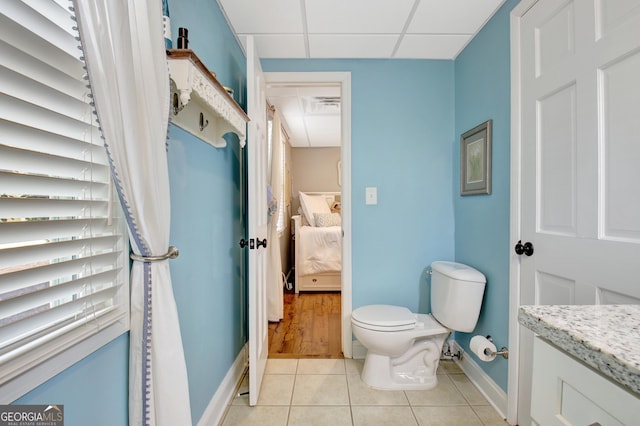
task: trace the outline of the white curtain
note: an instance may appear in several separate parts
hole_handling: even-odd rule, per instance
[[[273,198],[277,201],[277,208],[271,214],[269,225],[268,244],[268,255],[267,306],[268,320],[274,322],[280,321],[283,317],[283,283],[280,244],[277,227],[280,212],[284,207],[282,203],[282,145],[281,122],[277,109],[274,113],[272,128],[272,141],[271,172],[270,183]]]
[[[170,222],[170,199],[166,147],[169,107],[169,80],[163,36],[161,0],[73,0],[94,101],[116,185],[126,215],[134,254],[146,257],[161,256],[168,253]],[[168,260],[160,261],[134,261],[131,273],[131,314],[129,390],[129,425],[191,425],[188,382],[176,305],[174,299]]]

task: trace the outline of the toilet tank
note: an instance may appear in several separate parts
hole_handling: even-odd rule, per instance
[[[469,266],[460,263],[443,261],[436,261],[431,264],[432,273],[431,278],[431,307],[432,315],[443,325],[452,330],[464,332],[473,332],[480,313],[486,281],[485,276],[477,270]]]

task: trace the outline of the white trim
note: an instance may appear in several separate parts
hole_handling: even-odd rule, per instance
[[[111,324],[100,331],[79,342],[30,369],[24,373],[9,381],[0,386],[0,404],[9,404],[13,402],[65,370],[89,356],[104,346],[111,343],[116,339],[129,330],[129,322],[127,317]]]
[[[521,225],[521,94],[520,21],[525,14],[539,0],[522,0],[517,6],[512,9],[510,17],[511,73],[511,167],[510,180],[511,184],[510,203],[510,240],[513,244],[520,239]],[[519,376],[520,328],[517,317],[520,304],[520,259],[510,251],[510,285],[509,308],[509,337],[510,355],[508,365],[508,389],[507,420],[508,424],[518,424],[518,401],[520,381]]]
[[[198,426],[215,425],[220,424],[223,418],[227,408],[234,397],[238,385],[242,379],[246,368],[248,364],[248,343],[243,346],[231,367],[225,376],[206,408],[197,424]]]
[[[473,384],[477,387],[480,392],[494,408],[502,418],[506,418],[507,405],[507,395],[479,365],[469,355],[465,356],[465,352],[456,341],[451,341],[453,353],[459,352],[461,355],[461,360],[455,360],[456,364],[458,365]]]
[[[342,134],[341,155],[342,167],[341,208],[343,236],[342,275],[342,291],[341,295],[342,303],[342,350],[345,358],[352,358],[352,340],[351,323],[352,301],[352,261],[351,218],[352,205],[351,198],[351,72],[264,72],[266,83],[302,83],[306,84],[319,83],[337,83],[341,85],[342,106],[341,110]]]

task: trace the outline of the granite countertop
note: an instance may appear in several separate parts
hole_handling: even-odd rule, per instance
[[[635,393],[640,395],[640,305],[537,305],[533,306],[521,306],[519,312],[519,322],[537,334]]]

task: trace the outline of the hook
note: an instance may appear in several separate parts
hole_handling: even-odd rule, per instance
[[[200,112],[199,121],[199,125],[200,131],[202,131],[208,126],[209,122],[209,121],[204,119],[204,116],[202,112]]]
[[[176,115],[184,109],[185,105],[180,105],[178,93],[173,93],[173,102],[172,100],[173,107],[173,111],[174,115]]]

